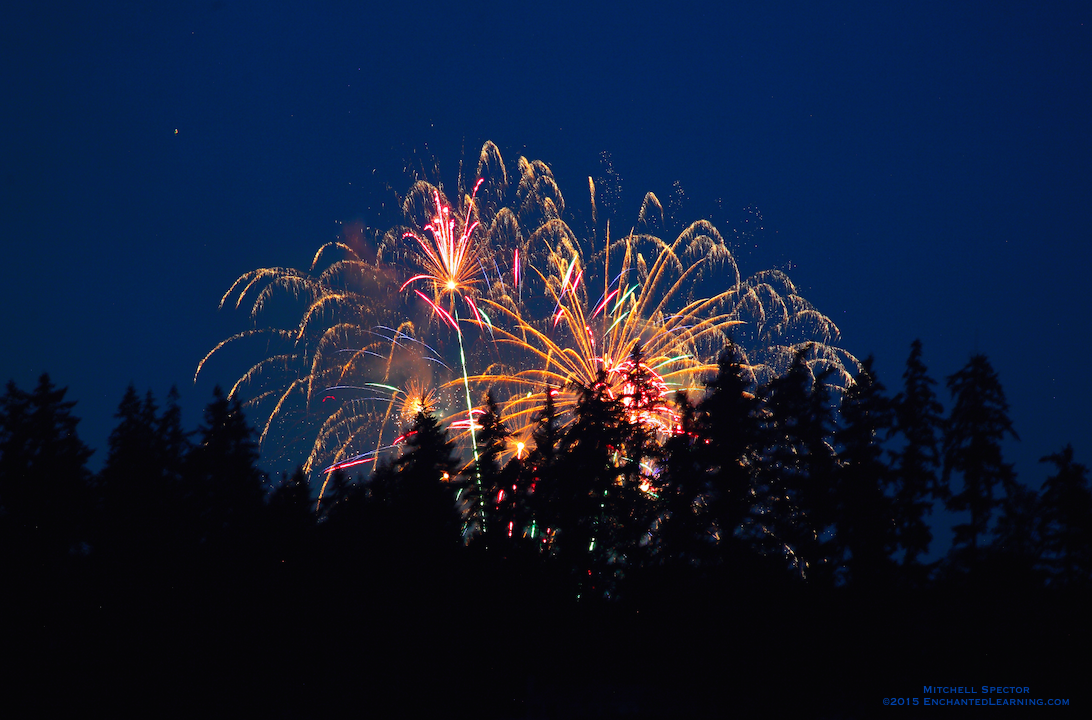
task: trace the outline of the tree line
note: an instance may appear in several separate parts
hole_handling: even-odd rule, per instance
[[[611,647],[609,682],[625,682],[625,654],[643,652],[643,639],[695,615],[721,643],[747,643],[750,656],[781,662],[784,643],[828,653],[848,637],[865,642],[882,595],[884,612],[912,619],[894,645],[908,653],[923,622],[955,633],[981,627],[1014,598],[1070,622],[1060,597],[1084,597],[1092,581],[1092,491],[1070,444],[1042,458],[1052,471],[1040,490],[1025,486],[1002,456],[1002,440],[1016,436],[1000,381],[983,354],[946,379],[951,404],[946,416],[917,342],[913,343],[899,391],[891,395],[876,376],[871,357],[837,399],[824,373],[813,374],[803,347],[785,374],[757,385],[733,345],[726,348],[701,394],[664,399],[638,346],[625,365],[623,381],[575,385],[576,407],[561,414],[550,390],[523,450],[512,453],[512,434],[491,394],[478,420],[476,461],[465,462],[437,418],[422,412],[409,424],[401,451],[366,476],[334,473],[320,502],[302,470],[273,481],[259,469],[257,445],[239,403],[216,390],[196,431],[184,430],[175,390],[160,404],[130,387],[120,401],[101,472],[89,472],[71,401],[44,374],[32,392],[9,383],[0,404],[0,554],[20,622],[15,647],[31,648],[26,673],[52,671],[61,656],[95,689],[112,685],[83,664],[94,647],[121,643],[129,672],[151,687],[171,684],[137,660],[171,648],[165,676],[281,692],[281,682],[232,659],[330,657],[319,669],[294,668],[313,685],[345,680],[362,647],[382,648],[382,661],[367,659],[371,688],[479,686],[487,680],[449,671],[468,662],[507,688],[502,694],[480,691],[473,715],[506,715],[514,702],[544,702],[531,679],[550,687],[603,667],[565,648],[594,638]],[[961,514],[952,546],[940,561],[925,563],[933,542],[929,515],[940,506]],[[803,622],[793,630],[756,630],[787,615]],[[695,659],[695,640],[678,634],[667,643]],[[773,682],[750,666],[734,670],[753,683]],[[671,417],[669,433],[648,419]],[[693,695],[712,702],[708,688]]]
[[[670,405],[662,398],[639,347],[634,349],[621,383],[609,384],[605,372],[592,384],[576,386],[577,402],[569,418],[560,417],[550,391],[538,415],[526,454],[510,454],[511,435],[491,394],[478,424],[476,461],[461,471],[452,444],[432,416],[419,415],[408,430],[404,453],[367,480],[337,484],[321,517],[338,520],[340,502],[368,507],[376,515],[366,522],[387,536],[446,535],[449,545],[468,544],[511,562],[541,562],[568,577],[574,597],[614,597],[623,585],[639,586],[641,576],[671,575],[706,584],[715,577],[754,574],[765,581],[809,583],[817,587],[925,587],[935,583],[1004,581],[1046,587],[1087,587],[1092,580],[1092,502],[1085,466],[1075,461],[1071,444],[1041,459],[1054,469],[1040,491],[1025,486],[1002,456],[1002,440],[1016,436],[999,379],[983,354],[946,379],[953,406],[945,418],[918,342],[913,343],[899,392],[890,397],[867,358],[836,404],[827,376],[809,370],[807,347],[798,351],[788,372],[757,387],[734,347],[728,346],[700,398],[678,394]],[[938,562],[924,563],[933,541],[929,517],[937,506],[963,514],[947,556]],[[671,410],[675,418],[673,431],[661,441],[646,418]]]

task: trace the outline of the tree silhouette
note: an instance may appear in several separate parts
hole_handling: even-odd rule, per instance
[[[722,558],[738,557],[744,536],[754,518],[757,473],[764,442],[761,426],[762,404],[755,394],[753,377],[744,369],[742,357],[734,344],[729,343],[718,359],[718,372],[706,385],[706,395],[698,405],[697,452],[699,465],[708,472],[709,512],[718,537],[718,545]]]
[[[557,409],[555,399],[558,389],[547,385],[543,407],[536,414],[532,435],[533,447],[521,467],[523,478],[520,482],[527,487],[530,516],[529,538],[541,546],[549,545],[550,540],[548,534],[552,501],[559,489],[557,476],[558,450],[562,435],[561,422]]]
[[[893,421],[891,404],[873,370],[874,359],[870,356],[862,362],[860,371],[845,392],[841,405],[841,424],[834,436],[839,450],[839,464],[834,474],[836,499],[834,543],[854,585],[881,584],[891,577],[891,557],[897,541],[894,503],[886,492],[891,482],[891,471],[883,461],[882,439],[888,435]]]
[[[70,413],[76,402],[65,400],[66,388],[56,389],[47,374],[42,374],[34,392],[27,394],[10,381],[0,404],[0,516],[5,526],[5,551],[26,559],[38,558],[53,561],[80,550],[80,546],[87,541],[86,509],[89,503],[89,474],[85,465],[92,453],[80,440],[76,431],[79,420]]]
[[[667,386],[656,372],[647,365],[645,352],[641,344],[636,342],[625,362],[613,371],[621,376],[621,392],[618,399],[626,411],[631,422],[648,426],[666,423],[668,432],[673,429],[670,424],[671,411],[665,398]]]
[[[833,422],[830,395],[825,383],[826,375],[812,376],[806,357],[811,347],[798,349],[787,374],[772,379],[759,390],[765,404],[763,431],[765,446],[759,471],[758,491],[761,514],[759,523],[766,552],[784,554],[795,572],[825,582],[832,577],[828,531],[834,516],[831,488],[835,457],[828,440]]]
[[[950,561],[954,574],[934,578],[916,566],[909,583],[885,581],[899,569],[891,555],[900,544],[911,558],[925,550],[920,529],[929,498],[944,491],[935,476],[937,404],[915,342],[897,403],[891,403],[867,358],[834,413],[823,374],[813,380],[807,348],[797,353],[790,371],[758,389],[740,354],[729,345],[700,398],[678,393],[669,405],[640,389],[641,377],[600,374],[595,383],[577,387],[573,413],[559,418],[553,391],[539,410],[527,457],[502,464],[510,437],[491,396],[479,421],[477,466],[465,467],[440,420],[422,413],[405,430],[405,442],[367,480],[334,474],[320,507],[299,468],[266,494],[253,436],[237,403],[215,392],[191,448],[173,389],[163,408],[130,386],[121,400],[96,489],[102,505],[98,529],[88,527],[87,459],[68,400],[45,377],[32,394],[10,384],[0,402],[0,546],[13,624],[5,646],[21,668],[8,684],[38,687],[43,676],[83,698],[106,692],[140,692],[164,698],[184,685],[204,705],[233,690],[284,713],[313,711],[337,700],[318,688],[352,685],[389,701],[417,691],[441,702],[465,695],[475,717],[578,714],[596,689],[629,699],[633,668],[650,646],[671,660],[635,700],[697,717],[725,707],[726,693],[712,680],[730,672],[759,699],[745,707],[758,709],[787,673],[820,689],[856,663],[872,673],[910,674],[922,647],[945,642],[949,674],[986,653],[1001,667],[1041,667],[1028,682],[1081,681],[1059,649],[1089,636],[1087,593],[1092,580],[1092,488],[1070,445],[1041,459],[1053,469],[1039,496],[1017,482],[996,446],[1012,432],[998,381],[982,357],[949,379],[956,405],[944,439],[945,469],[963,480],[952,500],[971,514]],[[466,536],[476,470],[489,494],[489,535]],[[296,685],[267,672],[319,652],[325,662],[295,666]],[[732,644],[746,650],[744,661],[717,665],[708,650]],[[827,714],[843,714],[836,698],[819,692],[806,699]],[[673,412],[673,433],[649,432]],[[885,455],[883,441],[898,434],[903,442]],[[1006,622],[1015,610],[1029,622]]]
[[[534,444],[533,455],[537,464],[548,465],[552,464],[556,459],[557,448],[562,436],[560,419],[555,400],[558,390],[551,386],[547,386],[543,408],[537,414],[532,436]]]
[[[172,386],[167,396],[165,407],[156,422],[156,432],[159,444],[161,468],[168,484],[175,485],[181,482],[187,456],[192,447],[191,434],[183,429],[181,418],[181,409],[179,405],[179,393],[176,386]]]
[[[994,489],[1000,484],[1007,492],[1015,486],[1015,474],[1012,465],[1003,462],[1000,443],[1006,435],[1018,439],[1008,415],[1008,406],[999,379],[984,354],[975,354],[963,369],[946,379],[954,404],[945,427],[943,449],[943,479],[946,484],[953,472],[960,474],[963,482],[959,492],[951,495],[946,505],[953,511],[970,511],[970,521],[955,526],[954,550],[969,553],[972,564],[977,561],[980,540],[988,531],[992,514],[998,503]]]
[[[1042,583],[1036,576],[1039,572],[1038,564],[1041,553],[1039,495],[1016,480],[1006,485],[1004,494],[999,501],[1000,513],[994,529],[994,541],[989,550],[992,565],[1007,583],[1018,583],[1025,587]]]
[[[532,479],[523,469],[524,464],[518,450],[502,467],[500,458],[508,452],[512,433],[503,423],[494,397],[490,392],[487,396],[486,412],[478,419],[481,427],[477,435],[479,447],[479,462],[483,470],[482,488],[488,488],[486,497],[494,519],[488,531],[493,537],[485,537],[494,547],[503,548],[506,554],[510,554],[518,548],[529,549],[531,542],[531,530],[533,523],[532,500]]]
[[[553,549],[562,565],[577,578],[577,595],[599,596],[612,594],[618,574],[627,560],[632,560],[638,540],[644,529],[638,529],[645,515],[639,483],[640,471],[636,460],[624,455],[624,449],[632,444],[636,428],[627,421],[623,404],[612,396],[605,372],[601,371],[596,381],[587,386],[577,386],[578,398],[572,422],[561,439],[554,481],[546,490],[542,521],[553,534]]]
[[[190,510],[196,517],[197,542],[211,546],[224,542],[234,545],[247,534],[263,504],[265,476],[257,467],[258,453],[252,430],[247,422],[238,399],[228,400],[216,386],[213,400],[204,409],[204,421],[198,430],[199,442],[188,454],[186,466],[186,489]]]
[[[119,421],[109,436],[107,458],[97,480],[97,492],[101,504],[96,541],[111,558],[142,567],[151,567],[156,556],[163,553],[169,540],[172,523],[165,521],[176,505],[178,485],[170,476],[168,455],[157,407],[150,390],[142,401],[131,384],[122,399],[115,416]]]
[[[914,340],[903,377],[904,383],[903,390],[894,398],[895,420],[894,430],[903,437],[904,443],[900,449],[891,452],[895,485],[895,503],[898,543],[903,552],[903,568],[914,567],[919,556],[927,552],[933,535],[924,517],[932,511],[932,501],[947,498],[947,485],[940,484],[937,473],[942,462],[938,446],[938,431],[943,427],[942,408],[932,388],[936,383],[928,374],[927,369],[921,359],[922,345],[920,340]]]
[[[1088,467],[1074,461],[1072,444],[1067,444],[1061,451],[1041,458],[1040,462],[1053,464],[1056,472],[1044,481],[1041,499],[1041,524],[1040,531],[1045,561],[1051,584],[1066,587],[1092,585],[1092,493],[1089,488]]]
[[[679,392],[675,403],[679,413],[679,431],[666,440],[663,450],[663,462],[657,484],[659,515],[656,522],[656,551],[660,564],[686,567],[708,562],[713,554],[713,521],[709,509],[709,474],[700,462],[697,411],[685,393]]]
[[[637,469],[646,461],[658,460],[662,450],[655,440],[658,432],[671,433],[676,430],[674,419],[675,415],[665,397],[667,386],[660,376],[648,366],[643,347],[636,343],[626,361],[615,371],[621,373],[621,393],[616,396],[624,409],[630,432],[625,451]],[[649,485],[647,476],[643,484]]]
[[[285,476],[269,495],[264,515],[267,541],[270,545],[269,554],[283,563],[288,558],[301,562],[312,548],[316,514],[308,479],[302,468],[298,468],[291,476]]]
[[[442,555],[459,543],[462,533],[462,517],[456,507],[456,494],[460,484],[456,480],[458,461],[451,441],[437,419],[431,414],[419,411],[405,434],[406,438],[400,457],[380,467],[370,482],[371,500],[383,514],[382,525],[390,540],[409,552],[427,552]]]
[[[475,420],[479,427],[475,435],[476,447],[475,462],[468,466],[462,483],[465,489],[461,495],[468,508],[468,522],[477,527],[486,544],[494,537],[508,536],[510,529],[514,534],[515,504],[514,482],[509,473],[502,473],[501,459],[506,451],[511,432],[501,421],[499,408],[491,391],[486,397],[486,411]]]

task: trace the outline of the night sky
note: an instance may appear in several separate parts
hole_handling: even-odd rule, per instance
[[[586,176],[600,174],[605,150],[624,181],[618,222],[633,223],[644,191],[667,197],[677,180],[687,194],[680,219],[709,218],[736,247],[743,274],[779,266],[843,332],[843,346],[861,358],[874,352],[881,381],[896,393],[911,341],[918,337],[946,409],[951,404],[942,380],[983,351],[999,374],[1021,442],[1005,445],[1021,479],[1036,488],[1048,471],[1036,460],[1072,441],[1078,462],[1092,463],[1088,269],[1092,255],[1092,11],[1085,2],[991,2],[841,3],[833,10],[816,3],[699,3],[700,11],[679,3],[383,3],[380,11],[342,2],[297,4],[262,2],[23,4],[6,10],[0,30],[0,235],[3,241],[0,377],[30,390],[44,370],[76,400],[81,434],[101,463],[117,405],[129,382],[162,398],[177,383],[188,428],[196,425],[214,384],[231,385],[240,368],[213,364],[194,387],[194,367],[217,342],[245,326],[243,317],[215,309],[236,276],[262,266],[306,267],[319,244],[336,238],[345,222],[374,223],[386,184],[405,192],[404,166],[435,156],[447,183],[455,182],[461,156],[473,163],[484,140],[495,140],[509,164],[521,154],[550,163],[571,208],[586,206]]]

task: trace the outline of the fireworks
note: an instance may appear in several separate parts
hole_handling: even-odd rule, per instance
[[[538,312],[527,312],[527,302],[516,302],[510,297],[482,301],[499,319],[491,329],[520,358],[507,373],[482,374],[471,379],[481,384],[512,388],[504,413],[517,426],[527,422],[543,403],[545,387],[561,388],[558,409],[571,410],[576,400],[575,386],[590,386],[605,372],[611,396],[620,399],[633,421],[643,423],[661,436],[673,432],[676,419],[669,400],[676,390],[697,390],[716,368],[717,356],[731,339],[742,349],[757,384],[786,370],[797,348],[810,343],[812,370],[834,369],[836,383],[849,379],[855,360],[832,344],[838,340],[838,329],[801,297],[784,274],[773,270],[742,280],[732,255],[714,226],[704,220],[691,224],[671,243],[635,228],[616,241],[607,233],[600,249],[578,242],[566,225],[552,224],[539,229],[541,267],[529,262],[524,274],[537,278],[548,301]],[[644,224],[663,212],[654,195],[648,194],[639,214]],[[633,397],[635,373],[646,376],[640,387],[655,388],[653,397]],[[715,293],[701,294],[712,282],[720,286]]]
[[[651,231],[665,225],[659,200],[647,194],[633,229],[612,238],[609,221],[600,229],[595,184],[589,181],[592,224],[580,238],[563,218],[565,202],[548,166],[521,157],[515,165],[519,180],[511,184],[496,145],[487,142],[480,154],[475,182],[469,192],[458,189],[452,205],[441,187],[418,180],[401,202],[407,224],[374,234],[377,250],[374,263],[343,242],[320,247],[308,271],[268,267],[241,276],[220,303],[249,304],[252,327],[220,343],[199,363],[198,372],[228,347],[266,340],[266,353],[240,376],[230,394],[243,394],[260,415],[263,453],[274,446],[288,455],[300,454],[307,472],[364,466],[391,449],[407,420],[421,410],[438,413],[452,430],[473,436],[485,390],[492,389],[513,432],[512,454],[527,454],[532,419],[551,387],[561,414],[574,407],[577,387],[603,381],[630,416],[662,438],[676,429],[672,398],[676,390],[696,390],[715,369],[717,356],[730,339],[743,351],[757,383],[783,371],[802,344],[811,344],[809,359],[815,371],[831,368],[837,384],[857,368],[852,356],[837,348],[838,328],[800,296],[785,274],[771,270],[743,279],[724,239],[709,221],[694,222],[669,243]],[[267,317],[295,318],[278,326]]]
[[[419,259],[425,271],[408,279],[402,286],[402,290],[419,280],[431,281],[434,289],[434,297],[436,301],[443,295],[469,292],[475,283],[474,274],[477,269],[478,259],[472,239],[478,223],[471,220],[474,198],[483,180],[479,179],[469,200],[460,229],[456,231],[456,219],[451,216],[451,208],[441,200],[439,189],[431,188],[435,207],[435,214],[429,224],[425,225],[424,229],[432,238],[428,240],[411,230],[405,232],[402,238],[415,240],[420,248]]]

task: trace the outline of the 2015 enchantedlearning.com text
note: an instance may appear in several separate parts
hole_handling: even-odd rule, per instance
[[[883,705],[906,706],[1070,706],[1069,698],[1040,698],[1026,697],[1030,692],[1029,686],[923,686],[923,697],[883,697]],[[991,696],[998,695],[1002,697],[966,697],[978,695]],[[1007,695],[1019,695],[1023,697],[1004,697]],[[964,697],[947,697],[952,695]]]

